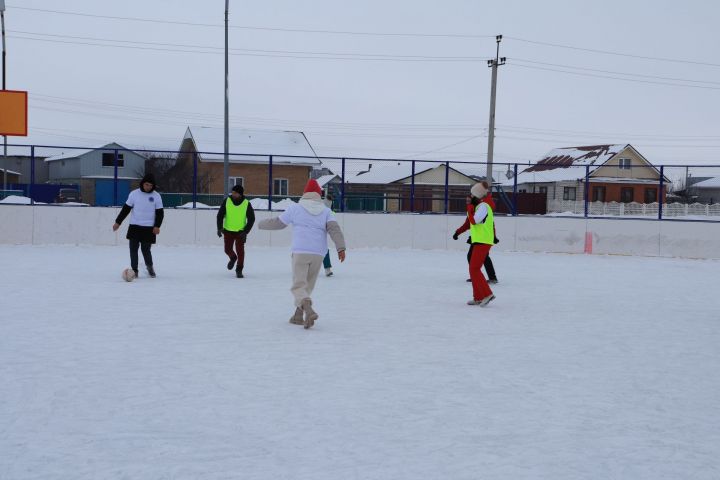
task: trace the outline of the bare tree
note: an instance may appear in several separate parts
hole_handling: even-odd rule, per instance
[[[193,191],[193,163],[192,156],[187,154],[176,154],[165,152],[150,153],[145,163],[145,172],[153,174],[160,187],[164,192],[183,193],[189,193]],[[197,193],[208,193],[211,181],[213,180],[211,172],[202,172],[198,171],[197,178]]]

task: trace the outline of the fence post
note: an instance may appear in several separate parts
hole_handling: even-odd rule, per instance
[[[589,174],[590,166],[586,165],[585,179],[584,190],[584,217],[588,219],[589,207]]]
[[[410,201],[410,212],[414,212],[414,208],[415,186],[415,174],[416,164],[415,160],[412,160],[411,165],[411,178]]]
[[[113,206],[118,206],[118,151],[116,148],[114,151],[114,173],[113,194]]]
[[[28,195],[31,200],[31,205],[35,204],[34,203],[32,192],[33,186],[35,182],[35,147],[34,144],[31,148],[31,155],[30,178],[30,183],[28,191]]]
[[[660,165],[660,175],[658,195],[658,220],[662,220],[663,200],[664,194],[663,196],[664,182],[664,166]]]
[[[269,161],[268,178],[269,176],[268,185],[268,211],[272,211],[273,186],[273,178],[272,169],[273,161],[273,157],[271,154],[269,157]]]
[[[446,165],[445,174],[445,181],[444,202],[444,214],[448,215],[449,197],[449,176],[450,162],[446,162],[445,167]],[[489,180],[492,182],[492,179]]]
[[[514,163],[513,189],[513,204],[512,206],[513,210],[512,214],[513,216],[517,216],[517,177],[518,165]],[[546,200],[547,202],[547,198],[546,196]]]
[[[197,164],[198,160],[197,156],[197,152],[193,152],[193,186],[192,197],[193,209],[197,208],[196,207],[197,199],[197,185],[198,177],[197,179],[198,170],[198,166]]]
[[[345,175],[346,159],[342,157],[341,162],[341,175],[340,206],[340,210],[343,214],[345,211]]]

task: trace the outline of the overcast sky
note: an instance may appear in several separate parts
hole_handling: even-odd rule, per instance
[[[496,162],[534,161],[554,147],[630,142],[653,163],[720,163],[720,8],[717,2],[607,0],[603,2],[557,1],[366,0],[361,2],[268,0],[239,2],[230,0],[230,108],[232,128],[303,130],[319,155],[485,161],[491,73],[485,61],[495,55],[495,34],[504,34],[500,52],[508,61],[499,70],[495,156]],[[66,145],[94,145],[112,141],[151,148],[177,148],[187,125],[223,126],[224,1],[128,0],[117,2],[90,0],[7,0],[8,88],[30,91],[30,136],[20,142]],[[141,18],[151,22],[98,16]],[[206,26],[161,22],[181,22],[210,25]],[[580,49],[609,51],[621,56]]]

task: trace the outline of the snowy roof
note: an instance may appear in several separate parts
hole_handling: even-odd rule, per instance
[[[385,163],[370,167],[369,171],[361,172],[354,176],[346,179],[346,183],[357,184],[388,184],[412,176],[412,166],[411,162],[399,162],[395,164],[391,163]],[[424,163],[420,165],[416,165],[415,174],[418,174],[436,167],[440,164],[434,164]]]
[[[14,171],[10,170],[7,170],[7,174],[14,175],[16,175],[20,176],[23,175],[19,172]],[[5,172],[6,170],[2,168],[0,168],[0,172]]]
[[[58,155],[48,157],[43,161],[48,162],[60,160],[64,160],[77,158],[94,151],[104,149],[115,150],[113,149],[128,150],[123,145],[113,142],[86,149],[74,149],[66,153],[64,152]]]
[[[586,171],[584,167],[590,165],[598,168],[630,145],[624,144],[612,144],[610,145],[580,146],[555,149],[549,152],[537,163],[518,174],[517,179],[517,184],[528,183],[549,183],[561,181],[570,181],[584,178]]]
[[[706,180],[693,184],[690,188],[696,188],[705,189],[703,188],[711,189],[720,188],[720,177],[713,177]]]
[[[245,154],[241,156],[230,156],[230,163],[268,162],[268,155],[273,155],[273,162],[288,164],[309,165],[319,165],[320,163],[303,133],[295,131],[281,131],[238,129],[229,129],[229,153],[234,154]],[[200,155],[200,159],[205,162],[216,162],[223,161],[224,149],[224,129],[212,127],[198,127],[194,126],[187,129],[183,140],[192,139],[198,152],[208,152]]]
[[[327,184],[331,182],[332,180],[337,179],[340,181],[340,177],[334,174],[329,174],[331,175],[324,175],[316,179],[316,180],[321,188],[322,188]]]

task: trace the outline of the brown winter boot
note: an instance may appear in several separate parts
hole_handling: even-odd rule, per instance
[[[303,312],[302,308],[296,307],[295,313],[290,317],[289,323],[296,325],[304,325]]]
[[[312,302],[310,298],[303,298],[301,305],[302,309],[305,315],[304,320],[304,328],[307,329],[311,328],[314,324],[315,320],[318,318],[318,314],[312,309]]]

